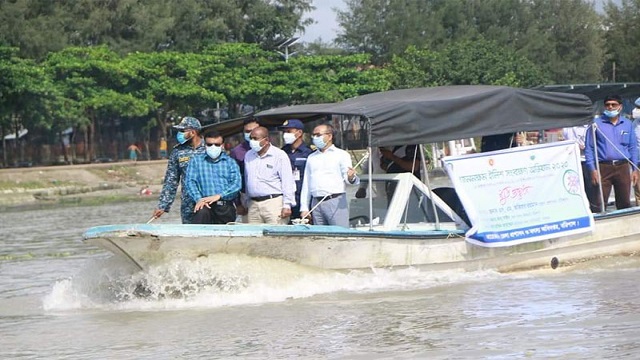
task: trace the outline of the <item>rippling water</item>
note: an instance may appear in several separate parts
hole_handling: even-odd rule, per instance
[[[115,223],[146,222],[155,203],[150,202],[5,213],[0,213],[0,358],[150,359],[197,358],[249,358],[370,359],[383,358],[416,359],[550,359],[615,359],[640,357],[640,303],[637,284],[640,273],[639,258],[609,258],[561,269],[507,274],[492,272],[428,272],[417,269],[385,270],[346,273],[315,270],[280,261],[234,256],[218,256],[190,262],[176,262],[152,269],[147,273],[137,273],[105,252],[80,243],[81,234],[87,227]],[[170,214],[157,222],[179,222],[178,214]]]

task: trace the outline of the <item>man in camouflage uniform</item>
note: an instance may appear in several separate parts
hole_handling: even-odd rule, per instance
[[[199,133],[201,129],[201,124],[196,118],[190,117],[185,117],[179,124],[174,126],[178,133],[178,143],[173,149],[169,157],[166,173],[164,179],[164,184],[160,195],[158,207],[153,214],[154,219],[169,211],[172,204],[175,198],[179,183],[182,187],[181,196],[181,218],[183,224],[188,224],[192,222],[194,211],[195,201],[190,198],[187,193],[184,185],[188,164],[192,156],[206,153],[203,139]]]

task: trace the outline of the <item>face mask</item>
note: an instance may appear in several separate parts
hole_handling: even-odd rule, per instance
[[[284,133],[283,135],[284,143],[287,144],[293,144],[296,140],[296,135],[292,133]]]
[[[605,110],[603,113],[606,117],[610,118],[614,118],[619,115],[620,111],[619,108],[618,110]]]
[[[320,135],[322,136],[313,137],[313,143],[317,148],[321,150],[325,148],[327,144],[326,143],[324,140],[324,135]]]
[[[213,145],[211,146],[207,146],[206,149],[206,153],[213,159],[217,159],[221,154],[222,150],[222,146]]]
[[[178,132],[176,135],[177,140],[179,144],[184,144],[191,139],[189,138],[187,138],[185,134],[185,132]]]
[[[255,151],[256,152],[258,152],[264,147],[260,145],[261,140],[253,140],[253,139],[249,141],[251,149]]]
[[[249,133],[245,132],[244,133],[244,138],[246,142],[250,142],[250,131]]]
[[[632,112],[632,115],[633,119],[640,119],[640,108],[634,108]]]

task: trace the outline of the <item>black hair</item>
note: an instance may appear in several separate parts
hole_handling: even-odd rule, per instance
[[[620,95],[616,94],[610,94],[605,97],[604,102],[605,103],[608,101],[615,101],[622,105],[623,101],[622,98]]]
[[[206,138],[213,138],[222,137],[224,141],[224,136],[217,130],[216,129],[212,129],[212,130],[207,131],[204,136]]]
[[[261,125],[257,118],[248,118],[243,120],[243,125],[249,124],[250,123],[254,123],[254,122],[258,124],[259,125]]]

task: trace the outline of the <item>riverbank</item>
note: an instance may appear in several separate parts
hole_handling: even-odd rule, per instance
[[[0,211],[9,211],[71,205],[94,205],[113,202],[156,200],[161,189],[167,162],[166,160],[106,163],[40,167],[0,169]]]

